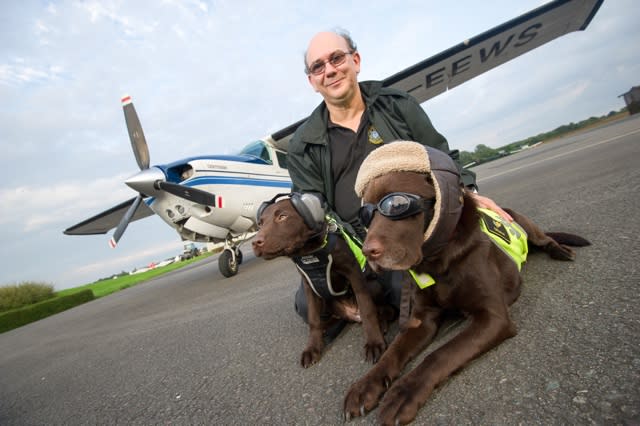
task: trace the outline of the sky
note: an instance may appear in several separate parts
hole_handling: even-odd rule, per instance
[[[163,164],[194,155],[236,153],[249,143],[306,117],[322,99],[312,90],[303,71],[303,55],[309,40],[316,32],[338,28],[347,29],[356,42],[362,58],[361,80],[382,79],[546,3],[533,0],[478,1],[316,1],[262,0],[56,1],[27,0],[2,2],[0,6],[0,194],[0,285],[32,281],[50,283],[58,290],[84,284],[178,254],[183,246],[177,233],[155,216],[131,224],[115,250],[108,247],[110,235],[64,236],[63,230],[136,195],[123,181],[138,171],[126,130],[119,98],[131,94],[148,142],[152,164]],[[625,106],[621,95],[640,83],[640,9],[634,0],[606,0],[586,31],[567,34],[422,104],[438,131],[446,136],[451,147],[472,152],[477,144],[497,147],[594,116],[601,116]]]

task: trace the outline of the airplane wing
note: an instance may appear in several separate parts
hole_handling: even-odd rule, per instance
[[[85,235],[104,234],[117,226],[123,216],[136,199],[135,197],[99,214],[70,227],[63,232],[67,235]],[[155,213],[142,201],[130,221],[134,221],[145,218]]]
[[[382,81],[384,85],[402,90],[411,94],[421,103],[447,90],[457,86],[497,66],[517,57],[569,32],[585,30],[599,9],[604,0],[555,0],[461,43],[408,68]],[[272,134],[268,140],[278,148],[286,151],[288,143],[296,129],[306,120],[306,118]]]

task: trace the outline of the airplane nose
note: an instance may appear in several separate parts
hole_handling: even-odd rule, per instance
[[[148,196],[153,196],[158,194],[162,191],[155,187],[155,182],[159,180],[164,181],[166,180],[163,172],[159,169],[155,167],[151,167],[151,168],[143,170],[127,179],[125,182],[128,186],[137,191]]]

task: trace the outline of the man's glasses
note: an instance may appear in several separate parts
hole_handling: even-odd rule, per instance
[[[376,210],[384,216],[392,220],[400,220],[417,214],[423,211],[427,211],[433,207],[435,203],[435,199],[425,199],[413,194],[401,192],[395,192],[387,195],[376,205],[367,203],[362,206],[359,211],[359,216],[362,223],[365,227],[369,226]]]
[[[308,67],[307,72],[308,74],[319,75],[324,73],[327,63],[330,63],[333,67],[337,67],[343,64],[346,60],[346,56],[355,53],[353,52],[346,52],[339,50],[337,50],[330,55],[328,60],[324,61],[322,60],[318,60],[313,63]]]

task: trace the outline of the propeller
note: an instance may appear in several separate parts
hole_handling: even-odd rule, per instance
[[[141,202],[143,198],[142,194],[139,194],[135,199],[125,214],[120,221],[112,237],[109,242],[110,248],[116,248],[117,244],[127,227],[131,219],[135,213]]]
[[[148,147],[138,116],[129,95],[125,95],[121,100],[125,117],[125,120],[132,147],[137,163],[141,170],[149,169],[150,159]]]
[[[124,95],[121,100],[128,132],[136,161],[141,171],[127,180],[126,184],[138,191],[138,195],[134,200],[118,224],[109,244],[113,248],[115,248],[143,199],[146,193],[148,195],[159,189],[184,199],[203,205],[215,205],[215,195],[205,191],[183,185],[167,182],[163,172],[156,168],[150,168],[150,159],[148,146],[142,128],[141,124],[131,99],[130,95]]]
[[[199,204],[213,206],[215,205],[216,199],[215,195],[209,192],[190,187],[184,185],[176,184],[158,180],[155,184],[156,186],[165,191],[182,198]]]

